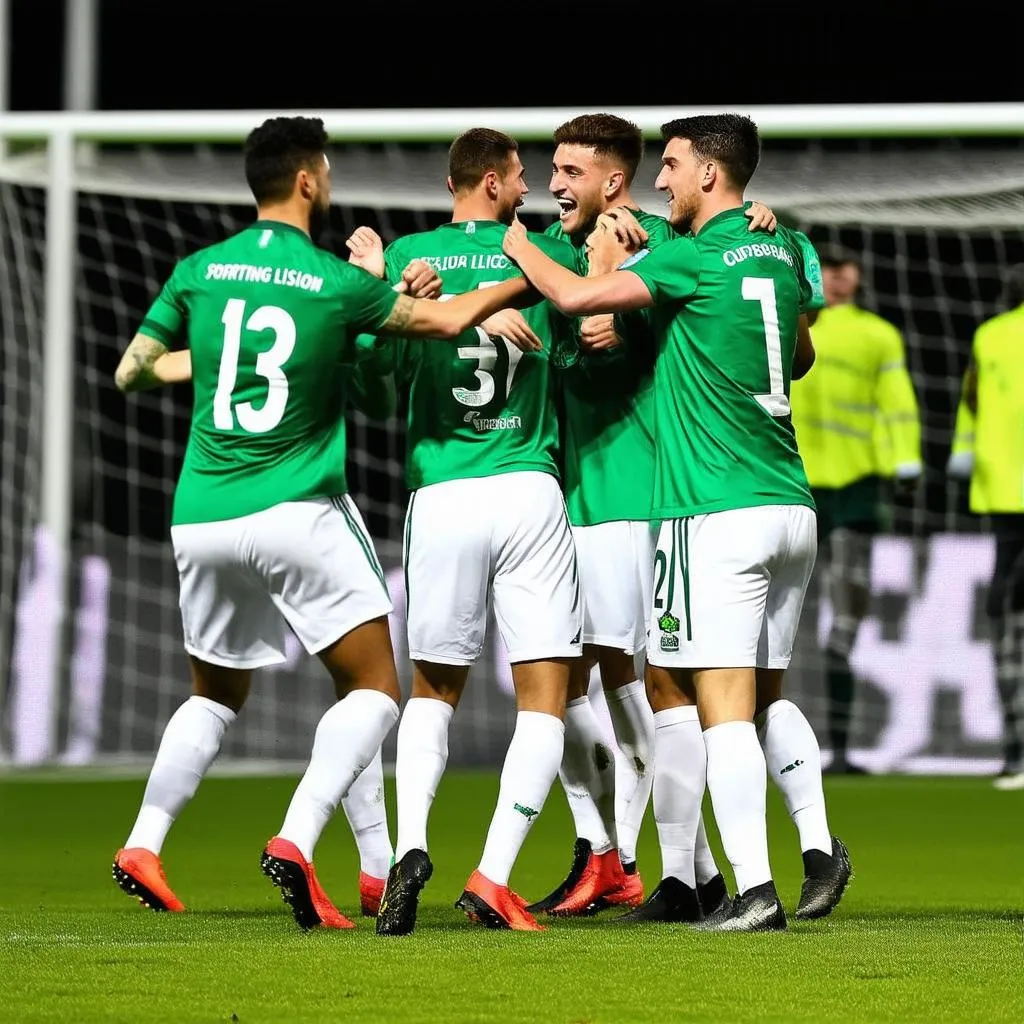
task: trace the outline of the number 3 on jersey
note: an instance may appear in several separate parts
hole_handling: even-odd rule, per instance
[[[757,301],[760,305],[765,337],[770,391],[766,394],[760,394],[753,396],[772,417],[784,417],[791,414],[790,402],[785,392],[785,381],[782,356],[781,338],[774,279],[770,278],[744,277],[742,281],[742,296],[744,300]]]
[[[245,300],[234,298],[228,300],[223,313],[224,337],[213,408],[214,426],[220,430],[232,430],[236,424],[248,433],[265,433],[277,426],[284,416],[289,394],[289,384],[282,367],[293,352],[296,340],[296,325],[289,313],[278,306],[259,306],[245,321]],[[247,401],[233,405],[233,393],[236,387],[243,326],[245,330],[253,332],[273,331],[274,339],[270,348],[257,355],[254,372],[268,382],[266,400],[259,406]]]
[[[494,337],[490,336],[482,327],[476,327],[479,345],[458,347],[457,352],[459,358],[477,360],[477,366],[473,373],[480,385],[477,389],[458,387],[451,388],[452,394],[459,403],[470,408],[480,408],[487,405],[494,399],[496,392],[494,373],[497,364],[498,352]],[[505,399],[509,396],[514,376],[523,352],[504,336],[496,336],[504,343],[508,356],[505,390]],[[490,287],[502,282],[493,281],[479,283],[478,288]],[[453,295],[448,294],[440,296],[441,300],[452,299]]]

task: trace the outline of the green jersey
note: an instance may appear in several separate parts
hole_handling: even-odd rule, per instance
[[[283,502],[345,494],[346,437],[344,415],[347,385],[360,354],[359,333],[376,331],[389,316],[398,297],[388,284],[316,247],[303,231],[276,221],[259,221],[224,242],[200,250],[179,263],[143,320],[139,331],[170,346],[186,340],[192,356],[194,401],[190,435],[174,499],[172,524],[208,522],[244,516]]]
[[[489,336],[482,327],[471,328],[449,343],[407,338],[391,345],[397,379],[409,386],[406,481],[410,490],[454,479],[492,476],[519,471],[540,471],[557,475],[558,427],[548,359],[560,336],[572,330],[568,320],[545,300],[521,312],[544,346],[542,351],[524,353],[501,336]],[[446,297],[506,281],[521,273],[501,251],[506,227],[495,221],[467,221],[445,224],[432,231],[402,237],[386,248],[386,279],[396,282],[410,259],[424,259],[440,273]],[[575,265],[575,254],[569,245],[535,234],[532,238],[553,258],[571,270]]]
[[[655,324],[659,345],[655,390],[656,463],[653,517],[666,519],[768,504],[801,504],[814,507],[792,426],[788,397],[800,314],[813,299],[802,245],[795,233],[779,226],[775,233],[749,233],[743,207],[722,212],[706,223],[695,237],[668,241],[628,268],[645,282],[655,303]]]
[[[654,369],[656,348],[652,326],[652,310],[644,309],[616,318],[616,328],[625,343],[609,351],[583,353],[574,337],[556,361],[561,371],[566,504],[571,524],[581,527],[615,520],[650,520],[655,466],[654,441]],[[663,217],[634,209],[633,214],[648,234],[647,250],[678,236]],[[584,240],[577,241],[578,273],[588,273]],[[571,241],[557,221],[547,228],[546,234]]]

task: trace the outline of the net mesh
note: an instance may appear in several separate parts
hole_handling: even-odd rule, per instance
[[[145,309],[179,259],[242,228],[252,217],[235,147],[104,148],[78,169],[78,250],[75,353],[74,558],[57,750],[50,749],[44,724],[51,715],[42,681],[49,655],[33,643],[33,625],[46,619],[47,540],[37,531],[41,422],[47,411],[41,376],[46,197],[44,153],[22,152],[0,165],[0,322],[4,363],[0,485],[0,641],[7,685],[2,738],[15,761],[58,755],[70,761],[151,756],[168,716],[188,691],[188,668],[182,651],[176,577],[167,539],[170,502],[187,435],[191,396],[188,385],[123,398],[112,385],[113,370]],[[923,770],[970,757],[975,767],[991,767],[998,752],[999,718],[981,598],[993,552],[983,524],[966,512],[966,487],[945,475],[957,398],[974,327],[996,311],[1006,265],[1024,261],[1024,164],[1021,143],[947,140],[941,143],[768,144],[750,191],[818,242],[839,241],[864,255],[865,304],[902,329],[923,419],[925,483],[912,500],[896,503],[893,533],[876,541],[872,571],[874,606],[852,657],[860,679],[854,744],[867,764]],[[443,146],[385,145],[340,148],[330,154],[337,202],[325,246],[344,253],[344,239],[357,225],[370,224],[387,240],[444,223],[449,210]],[[404,685],[408,686],[400,550],[406,494],[402,481],[404,434],[400,419],[382,425],[351,413],[349,484],[382,556],[396,605],[392,631]],[[229,736],[224,755],[288,761],[305,759],[317,720],[332,698],[326,673],[296,647],[287,666],[258,673],[250,703]],[[508,668],[492,622],[488,652],[475,671],[450,742],[453,763],[495,763],[505,747],[515,713]],[[831,611],[811,598],[790,678],[794,694],[817,726],[825,720],[816,626],[824,631]],[[533,188],[522,217],[530,227],[543,228],[555,214],[544,188],[551,152],[546,146],[524,146],[522,156]],[[651,211],[663,210],[662,198],[641,185],[636,196]],[[658,156],[649,153],[636,181],[654,181]],[[939,636],[929,615],[945,616]]]

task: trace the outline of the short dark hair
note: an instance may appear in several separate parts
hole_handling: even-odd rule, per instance
[[[821,266],[833,268],[849,265],[855,266],[858,270],[862,270],[862,259],[854,250],[838,243],[828,242],[815,246]]]
[[[699,115],[672,120],[661,126],[662,141],[667,142],[676,138],[690,141],[695,156],[701,160],[715,160],[723,167],[732,183],[740,189],[745,188],[757,168],[760,156],[760,137],[756,124],[749,118],[739,114],[725,113],[713,115]]]
[[[1024,303],[1024,264],[1017,264],[1010,267],[1006,273],[1002,298],[1003,305],[1007,311],[1015,309]]]
[[[302,169],[314,170],[323,158],[327,143],[327,135],[322,119],[297,116],[269,118],[248,134],[244,147],[245,176],[257,204],[285,200],[291,195],[296,174]]]
[[[612,157],[621,163],[626,174],[627,185],[632,182],[644,153],[643,133],[637,125],[623,118],[607,113],[578,115],[555,129],[553,140],[556,145],[577,145],[593,148],[596,155]]]
[[[472,128],[454,139],[449,149],[449,173],[454,193],[476,187],[490,170],[497,171],[503,178],[508,172],[513,154],[518,152],[518,143],[503,132],[486,128]]]

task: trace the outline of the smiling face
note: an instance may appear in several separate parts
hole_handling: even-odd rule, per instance
[[[576,144],[560,144],[554,153],[549,190],[559,205],[559,217],[562,228],[568,235],[585,235],[592,231],[597,219],[610,205],[609,193],[613,187],[614,169],[607,158],[597,155],[593,147]]]
[[[705,187],[709,181],[713,182],[714,172],[709,170],[709,162],[697,160],[692,151],[692,143],[687,139],[672,138],[666,144],[662,157],[662,166],[655,183],[657,189],[666,193],[668,204],[667,218],[674,229],[683,234],[689,231],[693,221],[700,209]]]

